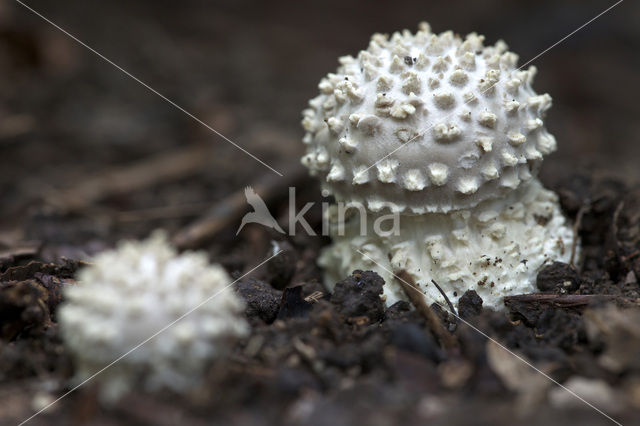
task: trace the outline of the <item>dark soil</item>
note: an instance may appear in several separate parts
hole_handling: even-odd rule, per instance
[[[610,420],[575,398],[564,399],[559,388],[522,361],[529,362],[552,379],[571,387],[579,377],[591,381],[577,393],[623,424],[637,423],[640,416],[640,147],[637,120],[640,105],[632,89],[640,86],[638,64],[631,59],[640,45],[636,5],[629,2],[535,61],[540,71],[535,87],[555,96],[548,124],[561,149],[543,166],[542,181],[558,193],[564,213],[573,220],[582,243],[573,265],[552,263],[537,275],[539,293],[507,297],[503,313],[483,309],[481,299],[472,289],[453,302],[457,317],[445,306],[432,306],[437,322],[405,301],[385,308],[379,297],[384,281],[371,271],[356,271],[327,293],[316,260],[327,239],[299,232],[294,238],[251,224],[235,235],[246,208],[242,192],[248,184],[258,189],[285,230],[288,186],[296,186],[298,210],[309,201],[321,202],[318,185],[300,167],[299,111],[315,92],[318,79],[334,67],[336,57],[363,48],[370,33],[415,26],[417,20],[429,19],[437,30],[480,31],[492,41],[503,36],[526,61],[606,8],[601,3],[544,1],[516,6],[513,2],[465,2],[464,13],[421,2],[381,10],[367,4],[276,2],[187,2],[180,8],[157,2],[71,2],[63,7],[34,0],[31,5],[283,173],[286,178],[274,179],[270,172],[16,4],[0,8],[0,153],[0,424],[17,424],[68,390],[74,366],[57,333],[56,309],[83,262],[123,238],[142,238],[158,227],[167,230],[178,247],[200,249],[238,278],[268,257],[276,245],[284,254],[236,283],[234,290],[245,299],[252,334],[234,347],[231,358],[211,364],[201,387],[188,395],[135,392],[109,408],[98,403],[95,381],[73,392],[28,424],[184,424],[292,424],[325,425],[368,424],[541,424],[612,424]],[[313,207],[305,217],[317,233],[321,229],[321,210]],[[452,340],[442,340],[442,328]]]
[[[519,408],[517,401],[539,391],[535,386],[514,390],[504,372],[495,369],[486,352],[487,339],[470,325],[492,337],[562,382],[576,375],[605,381],[617,398],[628,398],[625,409],[615,411],[616,419],[631,419],[638,401],[632,398],[640,379],[640,365],[626,352],[640,346],[638,330],[628,345],[616,346],[615,356],[628,361],[614,372],[600,361],[609,344],[619,338],[616,324],[604,324],[604,331],[588,335],[589,318],[599,318],[608,306],[618,306],[622,315],[638,310],[640,288],[635,274],[638,269],[638,214],[623,206],[635,206],[638,194],[619,182],[615,185],[576,177],[557,186],[565,209],[570,199],[601,200],[598,208],[590,207],[583,215],[579,228],[584,256],[582,269],[555,262],[540,272],[537,285],[545,293],[508,297],[506,311],[498,313],[482,308],[482,300],[473,289],[461,296],[455,307],[462,321],[433,305],[457,341],[457,348],[443,349],[424,317],[407,302],[398,302],[386,310],[380,298],[384,281],[374,272],[356,271],[337,285],[331,296],[312,278],[291,281],[299,283],[282,289],[282,270],[293,270],[292,276],[300,275],[297,257],[290,256],[259,278],[246,278],[235,284],[235,290],[247,301],[247,317],[254,328],[249,338],[239,344],[230,360],[213,365],[201,390],[191,396],[137,394],[106,410],[100,409],[89,386],[59,403],[51,415],[34,419],[34,423],[79,417],[91,422],[103,418],[122,423],[154,422],[167,411],[183,417],[188,424],[208,423],[283,424],[423,423],[464,424],[470,420],[459,413],[470,409],[478,420],[502,424],[500,418],[516,416],[531,423],[563,422],[575,415],[561,407],[547,408],[541,419],[533,407]],[[7,390],[12,386],[27,399],[39,381],[55,381],[53,394],[63,391],[73,365],[58,338],[54,314],[64,286],[74,285],[73,274],[80,264],[69,261],[57,265],[9,260],[0,277],[1,332],[0,371]],[[579,412],[591,421],[600,414]],[[580,194],[572,183],[583,182]],[[295,240],[287,248],[298,251]]]

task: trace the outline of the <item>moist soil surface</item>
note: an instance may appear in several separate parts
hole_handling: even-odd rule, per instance
[[[640,183],[637,121],[638,103],[611,81],[638,82],[638,72],[623,58],[638,47],[637,28],[624,19],[592,28],[598,43],[585,34],[573,48],[540,64],[541,90],[551,92],[560,108],[549,127],[558,139],[560,151],[543,165],[542,182],[555,192],[580,241],[573,264],[549,263],[537,276],[538,293],[509,296],[501,313],[485,309],[473,287],[448,305],[416,306],[403,301],[386,308],[379,297],[385,282],[372,271],[355,271],[327,292],[316,260],[329,239],[299,231],[290,237],[258,225],[248,225],[235,235],[247,208],[243,187],[253,185],[285,230],[289,187],[295,187],[298,210],[310,200],[317,204],[304,216],[316,233],[321,231],[320,187],[298,164],[302,149],[299,113],[322,75],[333,68],[336,57],[364,47],[369,33],[415,26],[416,16],[444,21],[449,26],[470,27],[465,17],[453,19],[442,9],[395,11],[380,17],[369,9],[347,10],[329,1],[329,11],[310,9],[320,20],[306,23],[309,11],[295,3],[210,6],[191,1],[178,13],[163,4],[151,8],[117,2],[92,10],[72,1],[67,11],[47,3],[37,4],[52,19],[170,97],[283,173],[280,178],[175,109],[20,7],[0,6],[0,65],[6,72],[0,88],[0,424],[18,424],[71,389],[74,363],[60,338],[56,315],[66,287],[77,285],[76,274],[92,257],[124,238],[143,238],[156,229],[165,229],[178,248],[204,250],[238,280],[232,287],[246,302],[251,334],[232,348],[230,357],[211,363],[199,387],[187,394],[138,390],[109,406],[98,399],[99,380],[90,381],[32,419],[29,424],[155,425],[262,424],[340,425],[345,424],[541,424],[614,424],[639,424],[640,412]],[[557,2],[540,2],[533,17],[505,6],[473,11],[491,40],[503,37],[536,54],[522,33],[496,23],[517,19],[544,24],[561,38],[567,22],[549,23]],[[586,1],[571,14],[589,19],[601,9]],[[274,247],[283,253],[251,274],[242,276],[273,253]],[[345,33],[322,31],[328,19]],[[326,46],[317,52],[299,48],[300,44]]]

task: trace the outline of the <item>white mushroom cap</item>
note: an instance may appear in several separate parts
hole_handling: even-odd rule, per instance
[[[79,272],[79,283],[65,290],[66,300],[58,312],[62,338],[76,362],[76,380],[80,382],[88,378],[126,352],[137,348],[96,378],[101,382],[100,396],[108,403],[116,400],[132,389],[140,378],[147,389],[169,388],[183,393],[197,385],[208,362],[227,353],[233,339],[245,336],[250,329],[244,318],[244,302],[230,289],[231,279],[222,266],[209,264],[206,253],[185,253],[180,255],[167,243],[165,234],[155,233],[150,239],[139,242],[122,242],[116,250],[103,252],[94,258],[92,264]]]
[[[484,200],[502,197],[536,175],[543,156],[555,150],[556,140],[544,128],[542,118],[552,102],[549,94],[537,95],[531,87],[536,70],[534,66],[523,72],[516,68],[517,55],[509,51],[502,40],[490,47],[483,47],[483,37],[471,32],[464,40],[449,31],[438,35],[431,33],[428,24],[422,24],[415,35],[406,31],[388,36],[375,34],[366,50],[360,52],[357,57],[342,57],[337,71],[322,79],[319,85],[320,95],[310,101],[302,122],[306,132],[303,142],[308,146],[302,163],[321,179],[324,195],[333,194],[338,201],[360,202],[373,212],[387,209],[408,214],[419,214],[471,208]]]

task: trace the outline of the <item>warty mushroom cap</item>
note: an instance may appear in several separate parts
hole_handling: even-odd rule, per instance
[[[328,74],[319,84],[320,94],[309,102],[309,108],[304,110],[302,124],[306,132],[303,141],[308,149],[301,162],[320,179],[324,195],[333,194],[338,201],[363,203],[372,212],[388,210],[405,214],[419,214],[472,208],[484,200],[500,198],[535,176],[543,157],[556,149],[555,139],[545,128],[542,120],[551,103],[549,94],[537,95],[531,87],[536,70],[533,66],[524,71],[517,68],[517,55],[507,50],[507,45],[501,41],[487,48],[483,44],[484,37],[471,32],[463,39],[449,31],[437,35],[432,33],[428,24],[422,23],[416,35],[406,31],[394,33],[391,37],[380,34],[372,36],[369,46],[356,57],[342,56],[337,72]]]
[[[58,316],[63,340],[75,360],[77,381],[83,381],[131,349],[137,348],[96,378],[101,383],[100,396],[105,402],[113,402],[131,390],[140,381],[149,390],[168,388],[183,393],[198,384],[207,362],[226,353],[232,341],[248,334],[249,327],[244,317],[244,303],[229,286],[232,280],[222,266],[209,264],[206,253],[184,253],[179,255],[168,243],[165,234],[156,231],[148,240],[121,242],[117,249],[103,252],[97,255],[90,265],[80,270],[78,284],[66,289],[65,294],[66,301],[59,307]],[[151,340],[140,346],[139,344],[169,325]]]

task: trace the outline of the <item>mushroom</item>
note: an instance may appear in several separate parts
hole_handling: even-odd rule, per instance
[[[169,246],[163,233],[156,233],[144,242],[122,242],[117,249],[99,254],[90,265],[79,271],[79,283],[65,290],[66,302],[60,307],[58,314],[62,338],[75,360],[76,372],[75,380],[81,382],[99,372],[95,379],[101,383],[100,396],[106,402],[115,402],[141,380],[148,390],[167,388],[184,393],[198,384],[207,362],[226,353],[230,340],[247,335],[249,328],[244,318],[244,303],[231,289],[224,291],[231,283],[230,277],[221,266],[209,264],[205,253],[187,253],[179,255]]]
[[[537,272],[549,261],[568,261],[573,234],[560,210],[556,194],[543,188],[536,176],[544,155],[556,150],[556,140],[544,127],[543,118],[552,101],[548,94],[536,95],[531,86],[537,68],[516,69],[518,57],[501,41],[485,48],[482,36],[472,33],[462,39],[450,31],[433,35],[428,24],[422,23],[415,35],[406,30],[389,36],[373,34],[368,48],[355,57],[342,57],[337,71],[320,80],[320,95],[309,101],[309,107],[303,111],[306,152],[301,162],[320,180],[323,196],[333,195],[338,203],[360,207],[360,216],[355,215],[332,232],[333,244],[324,251],[320,260],[329,287],[355,269],[373,269],[385,279],[384,296],[388,305],[405,297],[393,274],[405,269],[430,302],[444,300],[432,281],[437,282],[452,301],[471,288],[483,298],[484,306],[499,309],[504,295],[533,291]],[[382,234],[371,225],[388,213],[398,214],[400,226],[395,235]]]

